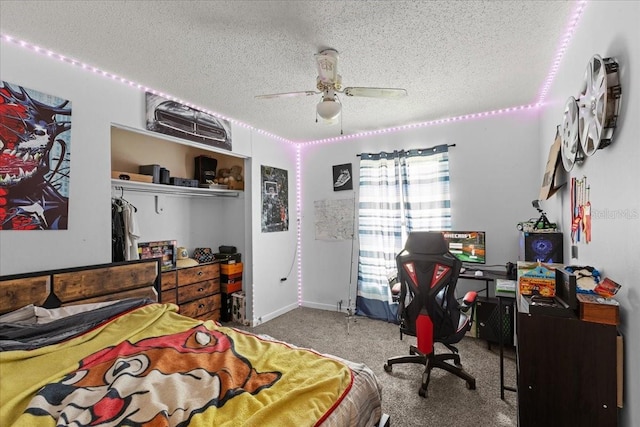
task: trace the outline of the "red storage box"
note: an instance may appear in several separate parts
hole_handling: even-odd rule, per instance
[[[237,282],[229,283],[221,283],[221,290],[223,293],[230,294],[241,291],[242,289],[242,282],[240,281],[235,281]]]

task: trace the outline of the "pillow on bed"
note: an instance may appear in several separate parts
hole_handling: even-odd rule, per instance
[[[111,305],[119,301],[118,299],[114,301],[72,305],[51,309],[47,309],[43,307],[36,306],[35,309],[36,323],[43,324],[76,314],[94,310],[95,309]]]
[[[37,319],[35,308],[34,304],[30,304],[21,308],[7,313],[0,316],[0,323],[15,323],[32,324],[36,323]]]

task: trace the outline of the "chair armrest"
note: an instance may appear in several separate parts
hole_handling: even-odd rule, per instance
[[[470,306],[471,305],[475,304],[475,303],[477,296],[477,292],[473,291],[470,291],[466,293],[463,299],[463,304]]]

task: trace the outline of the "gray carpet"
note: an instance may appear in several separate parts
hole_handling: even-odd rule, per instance
[[[347,318],[344,313],[306,308],[298,308],[254,328],[228,324],[254,333],[265,334],[301,347],[311,348],[319,352],[331,354],[368,365],[375,373],[382,387],[382,410],[391,416],[391,425],[395,427],[430,426],[439,427],[454,426],[458,427],[473,426],[517,426],[517,404],[516,393],[505,390],[505,400],[500,399],[499,346],[494,344],[490,350],[487,342],[473,337],[466,337],[457,345],[464,368],[476,378],[476,390],[467,390],[465,381],[445,371],[437,369],[432,372],[427,399],[418,396],[424,366],[414,364],[393,365],[393,373],[386,373],[383,368],[388,357],[408,354],[409,344],[415,344],[415,337],[405,336],[400,341],[398,325],[359,316]],[[505,385],[515,386],[515,354],[511,348],[505,351]],[[436,345],[436,352],[444,352],[446,348]]]

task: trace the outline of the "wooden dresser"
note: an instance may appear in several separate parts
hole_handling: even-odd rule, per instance
[[[219,320],[221,305],[220,282],[220,272],[219,263],[215,262],[163,272],[161,282],[161,302],[177,304],[180,308],[180,313],[187,316],[203,320]]]

